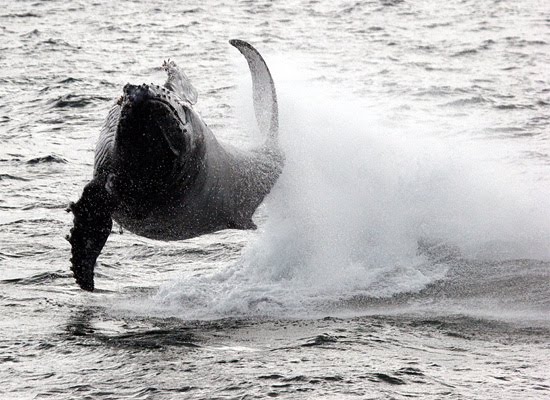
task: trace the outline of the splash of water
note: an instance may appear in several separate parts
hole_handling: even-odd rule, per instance
[[[438,126],[427,126],[419,120],[413,126],[386,119],[387,106],[361,104],[336,99],[330,92],[303,87],[299,92],[294,81],[291,88],[279,85],[281,113],[281,139],[286,155],[285,171],[266,202],[267,218],[256,240],[249,244],[240,260],[211,275],[185,278],[162,286],[152,300],[166,312],[185,313],[185,318],[250,314],[305,314],[353,296],[386,297],[401,293],[418,291],[446,275],[448,265],[419,250],[419,243],[437,243],[453,249],[453,256],[500,258],[529,257],[550,258],[550,248],[540,243],[550,235],[549,197],[529,184],[508,164],[488,156],[486,145],[479,142],[456,140],[447,134],[443,140],[436,137]]]

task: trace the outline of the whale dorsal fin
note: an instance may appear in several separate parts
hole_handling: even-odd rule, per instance
[[[234,39],[229,42],[242,53],[246,59],[252,76],[254,108],[257,121],[261,131],[269,135],[269,138],[275,140],[278,133],[278,106],[275,86],[270,72],[263,58],[260,54],[253,46],[246,42],[238,39]]]
[[[198,92],[191,83],[189,79],[181,69],[176,65],[174,61],[168,60],[163,62],[163,69],[167,72],[168,78],[164,86],[174,92],[184,100],[185,100],[192,104],[196,104],[198,97]]]

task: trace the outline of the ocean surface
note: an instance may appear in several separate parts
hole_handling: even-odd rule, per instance
[[[438,399],[550,399],[550,26],[550,5],[546,0],[306,1],[60,1],[4,1],[0,10],[0,393],[2,399]],[[199,91],[198,110],[219,139],[243,148],[261,140],[252,109],[250,75],[243,57],[227,42],[234,37],[249,41],[262,53],[272,71],[278,93],[281,122],[280,139],[286,155],[285,169],[277,184],[255,216],[258,231],[225,231],[182,242],[149,241],[115,226],[96,267],[96,293],[80,291],[70,272],[70,246],[64,239],[73,223],[65,209],[70,201],[76,201],[92,175],[94,147],[103,119],[126,83],[163,82],[162,61],[169,58],[179,63]]]

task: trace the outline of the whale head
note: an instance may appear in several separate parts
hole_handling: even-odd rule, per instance
[[[121,150],[132,152],[131,157],[132,159],[143,154],[150,161],[149,157],[154,154],[158,156],[179,157],[185,150],[184,135],[187,123],[187,114],[182,101],[171,91],[164,87],[152,84],[132,85],[127,83],[123,89],[123,95],[119,100],[121,111],[117,132],[117,140]]]
[[[189,122],[190,105],[180,98],[171,90],[162,86],[151,84],[134,85],[126,84],[123,89],[123,94],[119,100],[120,112],[114,146],[117,189],[119,195],[129,200],[134,199],[142,200],[167,193],[170,189],[185,172],[182,167],[189,155],[192,145],[190,137],[191,124]]]

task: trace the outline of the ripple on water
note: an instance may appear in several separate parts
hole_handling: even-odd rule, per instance
[[[71,273],[64,271],[57,271],[53,272],[45,272],[36,274],[28,277],[20,278],[15,278],[0,280],[0,283],[5,284],[28,285],[34,285],[47,283],[52,282],[58,279],[65,279],[73,277]]]
[[[107,102],[113,99],[109,97],[84,95],[74,94],[66,94],[56,99],[50,100],[49,103],[54,108],[83,108],[88,106],[97,102]]]
[[[25,178],[9,174],[0,174],[0,181],[4,180],[8,180],[25,181],[29,181],[30,179]]]
[[[55,163],[60,163],[64,164],[68,163],[68,161],[62,157],[54,154],[49,154],[51,155],[42,156],[33,158],[27,161],[26,163],[30,165],[42,164]]]

